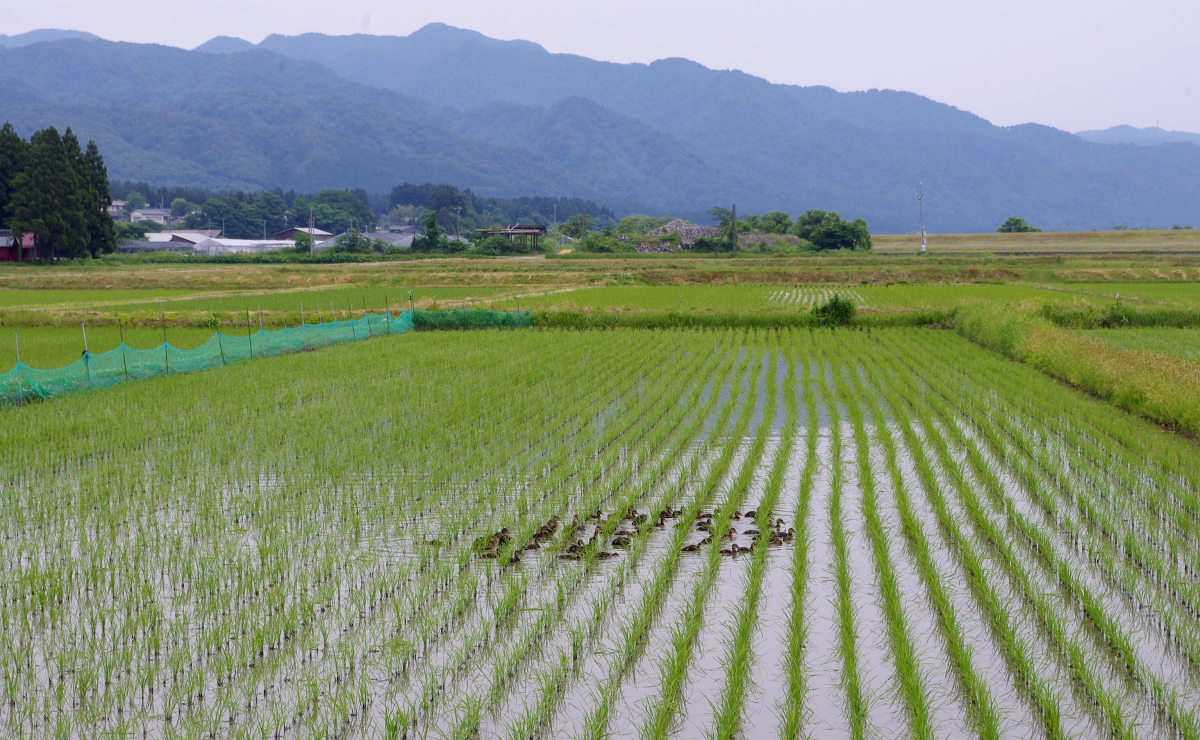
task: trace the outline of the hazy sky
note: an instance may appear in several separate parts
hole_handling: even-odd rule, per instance
[[[684,57],[718,69],[735,68],[780,83],[827,85],[842,91],[884,88],[907,90],[968,110],[1002,126],[1033,121],[1072,131],[1124,124],[1200,132],[1200,3],[1195,0],[914,0],[848,0],[648,2],[644,0],[514,0],[440,0],[436,2],[379,2],[375,0],[210,0],[190,4],[125,0],[114,5],[86,0],[0,0],[0,33],[11,35],[43,27],[85,30],[111,40],[158,43],[191,48],[216,35],[238,36],[257,43],[269,33],[307,33],[405,35],[434,20],[476,30],[496,38],[532,40],[550,50],[618,62],[647,62],[666,57]]]

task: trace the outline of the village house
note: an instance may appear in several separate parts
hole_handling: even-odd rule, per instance
[[[130,221],[136,223],[136,222],[147,221],[167,225],[171,217],[170,211],[162,209],[143,208],[131,212],[130,217]]]
[[[21,245],[17,245],[17,240],[10,229],[0,229],[0,262],[23,262],[37,259],[37,252],[33,233],[24,233],[19,240]]]

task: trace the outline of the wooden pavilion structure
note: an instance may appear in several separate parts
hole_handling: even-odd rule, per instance
[[[525,251],[532,252],[538,251],[539,239],[547,235],[547,227],[542,225],[530,225],[516,224],[508,227],[479,229],[475,231],[492,236],[504,236],[517,248],[524,248]]]

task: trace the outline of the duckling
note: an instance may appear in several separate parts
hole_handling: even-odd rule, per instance
[[[722,549],[719,554],[726,555],[736,555],[739,549],[738,545],[734,544],[728,549]]]
[[[681,552],[697,552],[700,548],[700,544],[691,544],[683,547]]]
[[[493,551],[487,551],[479,554],[481,558],[490,559],[497,559],[497,553]]]
[[[616,552],[603,551],[597,554],[597,559],[605,560],[615,558],[619,556]]]
[[[629,537],[617,537],[612,540],[612,546],[620,548],[628,547],[631,541]]]
[[[754,537],[758,537],[760,534],[759,530],[755,529],[750,529],[743,532],[743,534]]]
[[[517,564],[521,562],[521,560],[519,552],[514,552],[510,559],[508,560],[507,565],[513,565]]]
[[[782,518],[778,518],[775,522],[775,526],[778,527],[782,527],[785,523],[783,519]]]
[[[634,533],[630,531],[622,529],[614,532],[614,536],[620,537],[624,536],[625,537],[631,537]]]
[[[702,547],[707,545],[712,542],[712,537],[710,536],[701,540],[698,545]]]
[[[724,535],[724,538],[731,539],[737,536],[737,532],[734,528],[730,527],[731,528],[727,529]]]
[[[735,511],[732,516],[732,520],[741,520],[742,516],[741,516],[740,512]]]
[[[600,519],[603,517],[603,513],[600,509],[596,509],[593,513],[589,518],[594,519]]]
[[[526,550],[535,550],[540,549],[540,545],[535,541],[528,544],[522,549]]]
[[[648,521],[648,517],[644,514],[640,514],[633,517],[632,522],[634,525],[639,526],[646,523]]]
[[[757,510],[750,510],[752,511],[747,511],[744,516],[747,518],[755,518],[757,515]]]
[[[580,560],[580,555],[573,553],[566,553],[558,555],[559,560]]]
[[[707,522],[702,522],[697,525],[697,531],[711,531],[711,524]]]

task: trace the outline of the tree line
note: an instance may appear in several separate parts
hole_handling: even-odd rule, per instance
[[[460,236],[467,237],[476,230],[495,225],[530,224],[552,226],[556,221],[561,224],[578,215],[585,215],[602,227],[617,224],[614,212],[592,201],[579,198],[544,196],[527,196],[515,198],[478,197],[469,188],[463,190],[448,184],[417,184],[405,183],[394,187],[388,197],[389,219],[394,223],[411,223],[424,225],[429,211],[436,215],[440,230],[453,234],[457,230]]]
[[[69,127],[61,136],[54,126],[37,131],[27,140],[21,138],[8,122],[0,130],[0,228],[10,228],[15,235],[32,233],[38,257],[46,259],[95,257],[116,250],[116,228],[108,211],[112,201],[104,159],[93,140],[83,147]]]

